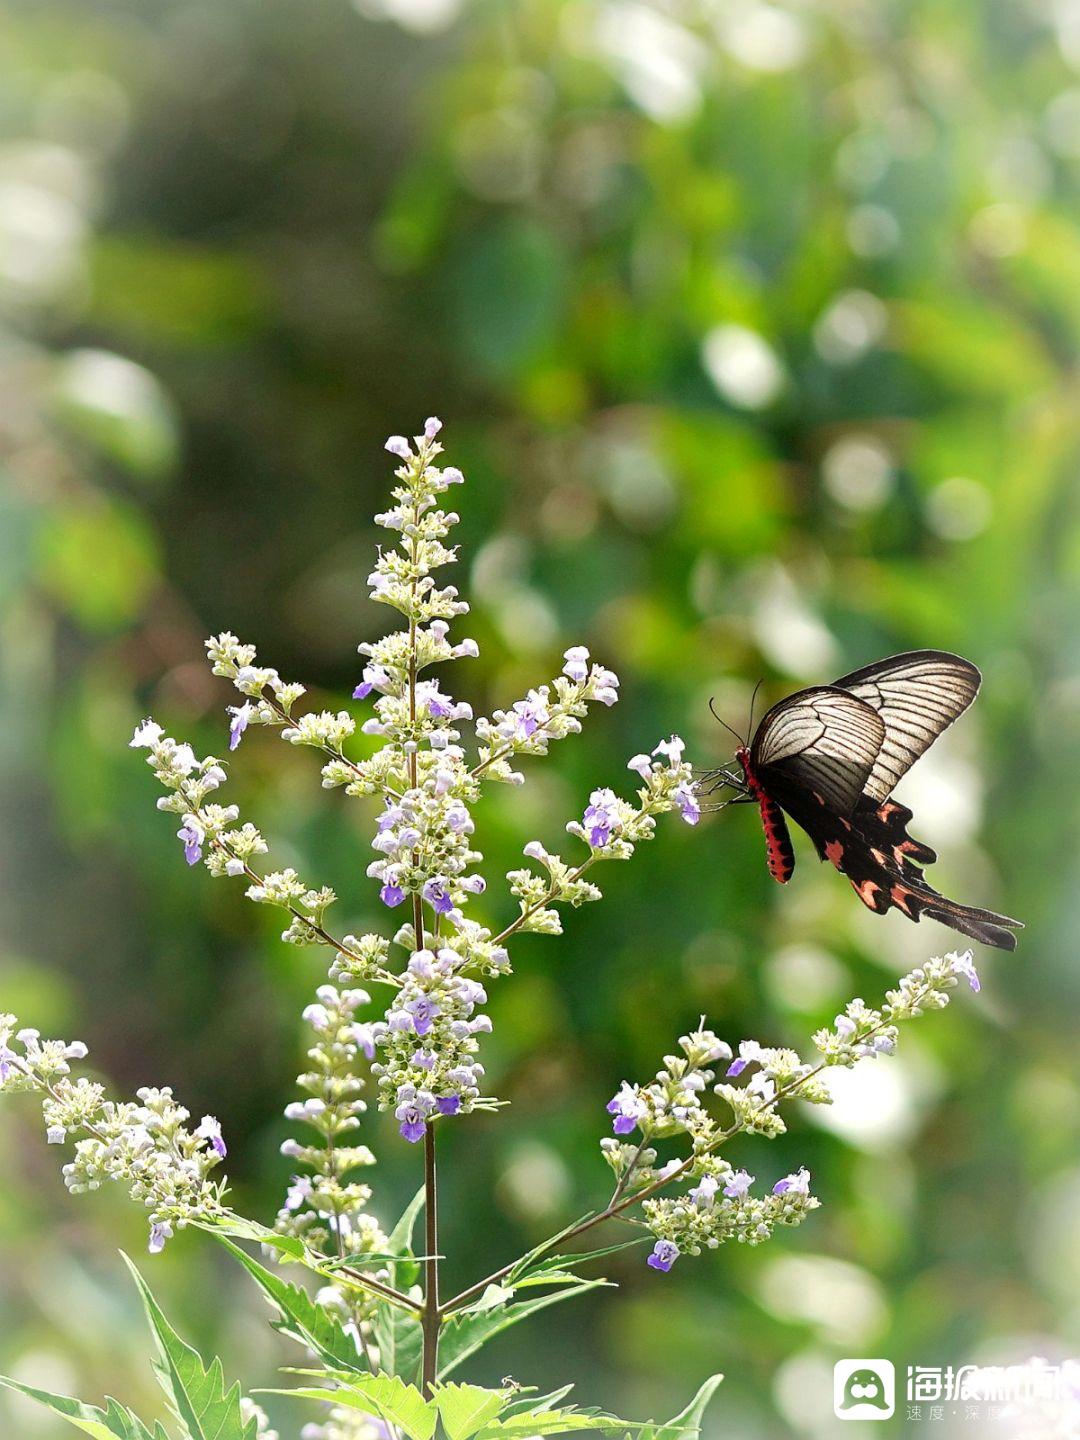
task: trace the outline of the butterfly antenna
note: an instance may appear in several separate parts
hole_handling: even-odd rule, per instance
[[[736,738],[741,746],[745,743],[743,739],[718,713],[715,707],[714,700],[711,696],[708,703],[713,717]]]
[[[746,744],[749,745],[750,738],[753,734],[754,713],[757,695],[763,683],[763,678],[757,682],[752,695]]]

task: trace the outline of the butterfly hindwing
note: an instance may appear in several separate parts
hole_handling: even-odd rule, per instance
[[[934,741],[975,700],[982,678],[975,664],[944,651],[920,650],[891,657],[847,674],[833,683],[866,702],[881,715],[885,731],[882,745],[868,777],[864,792],[872,799],[884,802],[892,793],[901,778]]]
[[[820,800],[789,794],[778,801],[811,838],[820,857],[846,876],[865,907],[880,915],[894,908],[916,923],[925,915],[987,945],[1013,950],[1017,939],[1011,931],[1021,923],[983,908],[962,905],[937,892],[926,880],[919,866],[934,862],[935,852],[908,834],[906,826],[912,817],[909,810],[893,800],[878,803],[865,796],[850,817],[835,816]]]

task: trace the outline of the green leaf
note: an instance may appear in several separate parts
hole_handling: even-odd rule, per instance
[[[137,1285],[158,1344],[162,1363],[157,1368],[159,1378],[191,1440],[256,1440],[256,1422],[254,1418],[245,1423],[240,1410],[241,1389],[236,1383],[226,1392],[221,1362],[216,1356],[207,1370],[198,1352],[184,1342],[172,1328],[131,1260],[125,1254],[124,1259]]]
[[[413,1236],[417,1219],[424,1205],[425,1192],[422,1186],[416,1193],[389,1235],[387,1249],[400,1258],[390,1265],[390,1283],[398,1289],[407,1289],[419,1279],[419,1267],[416,1263],[413,1248]]]
[[[22,1384],[0,1375],[0,1384],[41,1404],[94,1440],[168,1440],[167,1434],[158,1423],[151,1432],[146,1425],[111,1398],[107,1399],[105,1410],[86,1405],[77,1400],[57,1395]]]
[[[511,1271],[506,1280],[506,1285],[513,1288],[531,1285],[566,1283],[568,1279],[577,1279],[576,1270],[583,1264],[645,1243],[645,1236],[635,1238],[585,1252],[568,1255],[545,1255],[534,1259],[535,1252],[525,1256]]]
[[[421,1362],[423,1342],[422,1324],[414,1315],[404,1312],[400,1307],[380,1300],[375,1307],[372,1324],[375,1343],[378,1348],[381,1367],[390,1374],[409,1380],[416,1378]]]
[[[489,1423],[480,1434],[480,1440],[511,1440],[515,1437],[530,1437],[535,1435],[568,1434],[586,1431],[617,1431],[638,1430],[642,1428],[611,1415],[592,1410],[579,1410],[575,1406],[562,1409],[533,1411],[502,1420],[497,1419]]]
[[[449,1440],[467,1440],[500,1414],[505,1405],[509,1392],[504,1390],[491,1390],[476,1386],[453,1383],[440,1387],[433,1398]]]
[[[425,1194],[424,1187],[420,1187],[398,1221],[388,1237],[388,1249],[397,1255],[411,1251],[413,1235],[417,1218],[424,1204]]]
[[[311,1399],[370,1412],[375,1411],[387,1424],[398,1427],[412,1440],[432,1440],[438,1419],[438,1411],[434,1403],[425,1400],[418,1389],[391,1375],[381,1374],[375,1376],[359,1376],[351,1378],[338,1389],[309,1388],[267,1392],[291,1397]]]
[[[351,1371],[365,1372],[369,1369],[363,1362],[355,1343],[339,1321],[324,1307],[315,1303],[306,1291],[285,1281],[255,1260],[224,1236],[218,1236],[221,1242],[249,1273],[274,1305],[283,1320],[274,1327],[305,1345],[326,1361]]]
[[[320,1258],[313,1255],[298,1237],[281,1234],[256,1222],[234,1214],[230,1213],[209,1220],[197,1222],[199,1228],[217,1236],[223,1234],[238,1240],[250,1241],[272,1248],[284,1258],[303,1264],[315,1273],[322,1273]]]
[[[555,1292],[526,1301],[477,1312],[461,1311],[450,1316],[443,1326],[440,1338],[440,1363],[438,1379],[443,1379],[497,1334],[544,1308],[574,1296],[608,1284],[603,1280],[579,1281],[572,1288],[568,1286]]]
[[[659,1426],[648,1426],[641,1433],[641,1440],[695,1440],[700,1432],[704,1410],[724,1378],[722,1374],[715,1374],[705,1382],[687,1406],[667,1423]]]
[[[504,1415],[508,1416],[553,1409],[575,1388],[572,1383],[564,1386],[559,1389],[541,1396],[536,1395],[534,1386],[531,1392],[523,1395],[519,1392],[518,1398],[511,1401],[505,1408]]]

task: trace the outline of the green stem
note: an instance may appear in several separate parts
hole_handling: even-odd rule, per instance
[[[425,1393],[430,1394],[438,1374],[438,1350],[441,1319],[438,1279],[438,1211],[435,1128],[430,1121],[425,1126],[424,1145],[425,1181],[425,1292],[422,1322],[423,1334],[423,1353],[422,1376]]]

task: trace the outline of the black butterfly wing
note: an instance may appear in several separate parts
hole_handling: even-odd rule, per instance
[[[872,774],[887,732],[883,719],[870,704],[846,690],[833,686],[819,686],[794,693],[768,711],[754,735],[750,757],[751,767],[767,791],[784,804],[779,791],[819,798],[823,807],[839,816],[851,815]]]
[[[901,778],[934,741],[975,700],[982,678],[977,666],[959,656],[936,650],[919,650],[887,658],[843,676],[833,683],[871,706],[881,716],[885,729],[884,739],[864,787],[866,795],[878,803],[887,800]]]
[[[962,905],[938,893],[926,880],[919,867],[937,859],[934,851],[907,834],[912,812],[892,799],[880,803],[864,795],[849,818],[834,814],[813,795],[808,796],[797,788],[785,789],[782,784],[774,798],[809,835],[820,856],[847,877],[863,905],[881,915],[894,908],[916,923],[925,915],[979,942],[1009,951],[1016,948],[1014,929],[1022,928],[1022,923],[986,909]]]

